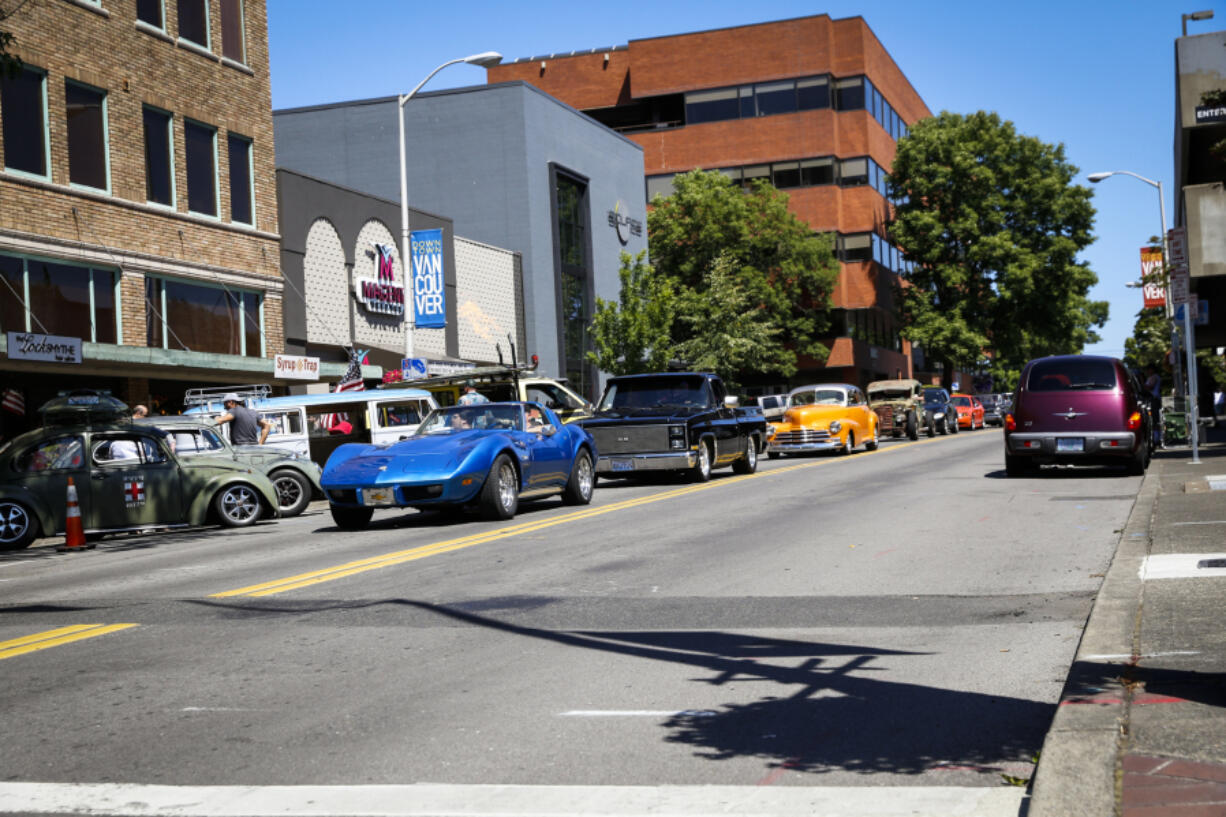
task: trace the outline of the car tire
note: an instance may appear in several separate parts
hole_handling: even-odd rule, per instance
[[[740,458],[733,463],[732,470],[738,474],[751,474],[755,472],[758,464],[758,445],[756,437],[752,436],[746,441],[746,450],[744,456]]]
[[[575,459],[569,479],[564,489],[562,497],[564,503],[570,505],[585,505],[590,503],[596,482],[596,478],[589,453],[585,450],[580,450]]]
[[[906,435],[910,440],[914,441],[918,439],[918,419],[913,411],[906,414]]]
[[[276,490],[279,511],[282,518],[289,518],[294,517],[302,513],[310,502],[311,496],[311,485],[308,479],[298,472],[288,469],[283,469],[273,473],[269,476]]]
[[[1020,477],[1032,475],[1035,471],[1034,464],[1021,457],[1005,454],[1005,462],[1006,474],[1010,477]]]
[[[1146,452],[1147,446],[1143,444],[1137,448],[1137,450],[1130,459],[1127,466],[1128,474],[1134,476],[1143,476],[1146,471],[1147,464]]]
[[[482,516],[487,520],[496,521],[513,518],[518,508],[518,475],[510,459],[504,454],[500,454],[495,460],[489,471],[480,495],[480,507]]]
[[[17,550],[26,548],[37,538],[40,526],[38,520],[24,504],[10,500],[0,501],[0,550]]]
[[[373,514],[374,508],[360,508],[342,507],[331,505],[330,511],[335,524],[339,528],[346,531],[364,530],[368,526]]]
[[[866,451],[874,451],[878,449],[880,440],[880,435],[879,426],[873,426],[871,438],[865,441],[865,447]]]
[[[221,525],[225,527],[244,527],[252,525],[261,517],[263,510],[258,492],[250,485],[243,483],[237,483],[224,488],[216,494],[213,500],[213,508]]]
[[[855,444],[854,433],[849,429],[842,445],[838,453],[843,456],[848,456],[854,453],[855,449]]]
[[[926,423],[926,434],[928,438],[935,438],[937,431],[935,422],[929,414],[925,413]]]
[[[712,461],[710,447],[704,442],[700,442],[697,453],[698,459],[697,463],[689,472],[690,479],[695,482],[706,482],[710,480],[712,468]]]
[[[960,429],[956,415],[951,422],[949,417],[947,414],[946,418],[946,422],[949,429],[950,434],[957,434]]]

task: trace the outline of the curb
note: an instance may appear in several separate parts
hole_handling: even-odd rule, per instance
[[[1119,757],[1128,726],[1128,689],[1121,676],[1137,661],[1136,639],[1144,589],[1139,570],[1151,547],[1151,520],[1161,485],[1160,463],[1154,462],[1145,476],[1109,568],[1093,604],[1051,726],[1044,742],[1034,779],[1029,817],[1065,817],[1076,814],[1109,815],[1118,813]]]

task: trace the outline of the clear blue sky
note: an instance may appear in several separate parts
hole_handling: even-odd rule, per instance
[[[531,4],[475,0],[461,3],[410,2],[409,0],[267,0],[274,109],[406,93],[443,61],[493,49],[506,59],[627,44],[628,40],[826,13],[832,17],[862,16],[933,112],[995,111],[1021,131],[1049,143],[1062,143],[1085,184],[1094,188],[1096,241],[1081,256],[1097,272],[1096,300],[1109,300],[1112,318],[1101,332],[1103,340],[1086,351],[1121,355],[1141,304],[1141,291],[1123,286],[1139,277],[1139,248],[1160,231],[1157,189],[1129,177],[1113,177],[1095,186],[1084,181],[1085,174],[1107,170],[1128,170],[1164,184],[1168,222],[1173,221],[1174,41],[1180,35],[1181,14],[1214,7],[1207,0],[1188,0],[1189,6],[1163,0],[1029,0],[1023,4],[967,0],[866,0],[825,5],[790,0],[615,0],[614,3],[537,0]],[[426,89],[483,84],[485,70],[463,64],[443,70]],[[1226,28],[1226,8],[1216,20],[1189,22],[1189,35]]]

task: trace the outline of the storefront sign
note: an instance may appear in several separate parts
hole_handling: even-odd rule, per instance
[[[406,358],[402,360],[402,380],[410,380],[424,378],[427,376],[427,361],[423,358]]]
[[[413,231],[410,236],[415,326],[421,328],[444,328],[446,324],[446,313],[444,281],[442,229]]]
[[[1195,111],[1195,121],[1196,125],[1222,122],[1226,122],[1226,107],[1216,106],[1196,106]]]
[[[623,201],[619,200],[615,203],[614,209],[608,212],[608,224],[615,228],[620,244],[626,245],[632,236],[642,236],[642,222],[627,215],[627,207]]]
[[[78,338],[33,333],[7,332],[8,359],[80,364],[82,360],[82,339]]]
[[[354,285],[357,298],[368,311],[388,315],[403,316],[405,308],[405,294],[404,287],[396,283],[395,277],[393,247],[375,243],[375,258],[376,274],[374,278],[366,277],[355,277]]]
[[[1162,283],[1156,279],[1162,274],[1162,252],[1160,248],[1154,247],[1142,247],[1140,251],[1144,301],[1144,308],[1165,307],[1165,289]]]
[[[275,358],[275,377],[282,379],[311,380],[318,380],[320,359],[316,357],[293,356],[277,354]]]

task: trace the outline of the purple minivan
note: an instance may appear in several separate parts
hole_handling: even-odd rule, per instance
[[[1118,359],[1102,356],[1070,355],[1032,359],[1023,369],[1011,410],[1004,417],[1006,474],[1013,477],[1035,472],[1039,464],[1062,463],[1069,464],[1124,465],[1132,475],[1143,475],[1152,455],[1152,418],[1140,383]]]

